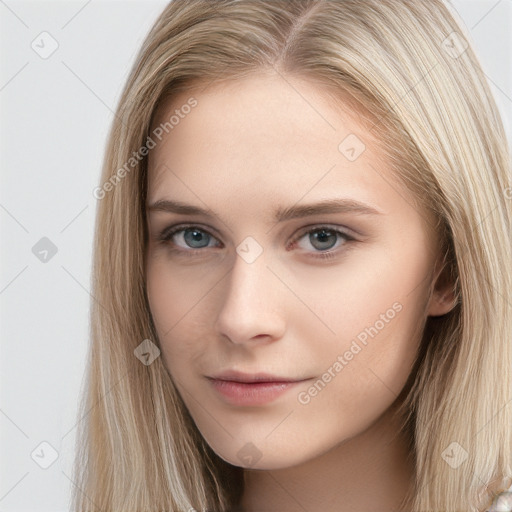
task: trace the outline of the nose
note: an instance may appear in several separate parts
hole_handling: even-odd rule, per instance
[[[233,267],[226,280],[222,293],[221,306],[216,321],[215,327],[218,333],[226,337],[234,344],[250,343],[257,340],[270,342],[282,337],[285,330],[284,305],[284,299],[283,295],[287,290],[267,265],[265,250],[255,261],[249,263],[237,254]]]

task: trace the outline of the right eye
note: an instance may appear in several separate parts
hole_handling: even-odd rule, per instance
[[[180,225],[165,228],[158,236],[159,242],[173,246],[173,249],[179,251],[179,252],[194,253],[208,247],[219,247],[219,245],[214,246],[208,245],[211,241],[216,240],[209,232],[196,225]],[[176,247],[179,249],[174,249]]]

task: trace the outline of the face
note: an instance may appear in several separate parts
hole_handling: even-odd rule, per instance
[[[185,108],[192,94],[183,94],[161,109],[154,126],[169,119],[178,108],[181,117],[149,154],[147,209],[149,238],[146,256],[147,292],[166,367],[201,434],[219,456],[234,465],[256,469],[279,469],[302,463],[363,432],[389,409],[410,375],[426,316],[442,314],[442,307],[429,292],[437,273],[438,248],[428,213],[413,206],[415,198],[394,179],[372,135],[358,121],[358,116],[327,98],[317,86],[296,78],[263,75],[194,93],[195,107]],[[271,375],[258,384],[236,383],[244,378],[227,372],[242,372],[249,380],[260,372]],[[178,209],[171,202],[191,207]]]

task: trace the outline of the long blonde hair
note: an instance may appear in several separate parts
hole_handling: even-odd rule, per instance
[[[456,305],[446,316],[428,318],[416,364],[403,394],[403,431],[408,437],[416,471],[407,511],[480,511],[488,507],[494,494],[506,488],[512,475],[512,287],[510,266],[511,224],[510,151],[500,116],[480,65],[463,26],[450,5],[438,0],[287,0],[174,0],[164,9],[145,40],[123,90],[109,136],[100,184],[93,194],[98,199],[92,281],[91,342],[77,438],[72,505],[76,511],[228,511],[237,507],[243,491],[243,469],[224,462],[204,441],[170,379],[160,356],[146,366],[133,352],[147,338],[159,346],[145,290],[147,153],[150,149],[151,124],[158,106],[178,92],[197,91],[208,84],[240,79],[270,68],[284,77],[294,75],[312,80],[335,100],[356,108],[378,139],[397,176],[414,192],[418,202],[435,212],[447,272],[456,292]]]

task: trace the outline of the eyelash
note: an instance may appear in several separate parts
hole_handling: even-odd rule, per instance
[[[210,232],[197,225],[191,224],[168,227],[159,233],[157,238],[159,243],[166,245],[171,243],[171,239],[175,234],[190,228],[194,228],[215,238]],[[306,235],[324,230],[333,233],[340,235],[345,241],[341,246],[345,246],[348,242],[356,241],[356,239],[345,232],[325,225],[316,225],[306,231],[302,232],[292,240],[291,245],[293,245]],[[325,260],[329,260],[335,258],[342,249],[338,248],[333,250],[323,251],[318,251],[311,257]],[[198,256],[203,252],[205,248],[199,249],[177,249],[173,247],[172,251],[177,253],[186,254],[193,257]]]

